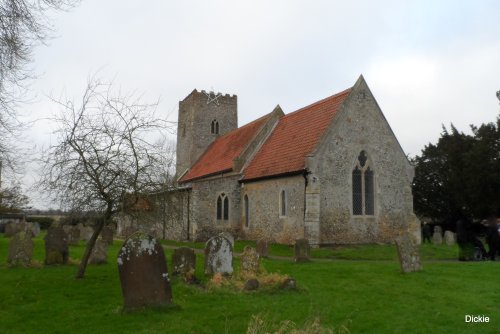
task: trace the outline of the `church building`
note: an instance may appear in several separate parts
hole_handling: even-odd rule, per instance
[[[413,169],[362,75],[352,87],[290,113],[285,114],[278,105],[273,111],[245,125],[238,128],[237,97],[194,90],[179,104],[176,171],[178,215],[169,223],[172,235],[166,237],[180,239],[203,240],[221,231],[228,231],[240,238],[249,239],[265,238],[282,243],[293,243],[295,239],[306,238],[313,245],[390,242],[407,230],[419,238],[420,226],[414,213],[411,189]]]

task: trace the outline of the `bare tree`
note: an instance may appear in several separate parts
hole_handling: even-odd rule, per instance
[[[89,257],[96,240],[105,224],[109,224],[113,216],[121,210],[123,203],[134,207],[143,194],[157,191],[162,188],[162,180],[158,178],[158,171],[163,169],[162,145],[155,144],[154,133],[160,135],[166,130],[171,129],[171,125],[155,116],[156,104],[144,104],[134,95],[125,95],[115,92],[112,85],[91,77],[79,104],[67,99],[60,99],[56,101],[62,108],[61,112],[54,120],[59,128],[55,131],[59,140],[46,151],[39,186],[51,192],[61,203],[74,210],[99,212],[103,217],[96,223],[95,231],[86,248],[76,278],[83,278]]]
[[[0,0],[0,158],[4,163],[4,168],[12,168],[16,151],[14,143],[16,136],[23,126],[18,117],[17,110],[18,104],[24,100],[29,80],[33,77],[31,69],[27,66],[32,62],[32,53],[35,46],[46,43],[52,29],[48,15],[49,11],[58,11],[68,9],[79,3],[79,0]]]

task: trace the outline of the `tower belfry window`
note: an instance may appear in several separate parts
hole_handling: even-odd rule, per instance
[[[218,121],[214,119],[211,124],[211,133],[214,134],[219,134],[219,125]]]
[[[352,172],[352,214],[360,216],[365,215],[369,216],[375,214],[374,195],[374,171],[368,158],[365,151],[361,151],[358,157],[355,167]]]

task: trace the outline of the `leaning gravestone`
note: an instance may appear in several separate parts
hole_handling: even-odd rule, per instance
[[[297,239],[295,243],[294,251],[295,253],[295,262],[306,262],[310,260],[310,248],[309,243],[307,239]]]
[[[68,247],[68,237],[63,228],[57,225],[52,225],[48,230],[45,239],[45,265],[60,264],[66,264],[68,260],[69,256]]]
[[[194,250],[190,248],[186,247],[181,247],[174,250],[172,255],[173,273],[175,275],[185,275],[192,271],[194,272],[196,265],[196,256]]]
[[[229,240],[219,235],[211,238],[206,242],[205,249],[205,260],[204,264],[205,270],[205,274],[210,275],[217,273],[226,274],[232,274],[233,270],[232,264],[233,252],[233,248]]]
[[[240,272],[245,275],[256,276],[260,271],[260,259],[259,255],[254,248],[249,246],[245,246],[244,251],[240,257]]]
[[[260,257],[268,257],[268,255],[269,241],[264,239],[259,239],[256,243],[256,250]]]
[[[94,245],[89,261],[89,263],[94,264],[103,264],[107,263],[107,251],[108,245],[106,241],[99,239],[98,239]]]
[[[442,244],[443,241],[442,236],[442,229],[440,226],[436,226],[434,227],[433,240],[433,244],[438,245]]]
[[[113,243],[114,229],[112,226],[106,225],[108,226],[104,226],[101,232],[101,237],[108,245],[112,245]]]
[[[118,267],[125,308],[132,309],[147,306],[158,306],[170,304],[172,301],[172,292],[164,252],[162,246],[158,243],[156,239],[141,232],[137,232],[130,236],[124,243],[118,255]]]
[[[404,235],[396,239],[396,244],[401,268],[404,273],[407,273],[419,271],[422,269],[419,253],[419,247],[417,242],[411,234],[405,233]]]
[[[444,240],[446,245],[454,245],[456,241],[455,235],[456,234],[451,231],[446,230],[444,234]]]
[[[34,245],[31,232],[25,231],[20,231],[13,236],[10,241],[9,246],[9,250],[7,262],[10,266],[17,267],[28,267],[31,263]]]

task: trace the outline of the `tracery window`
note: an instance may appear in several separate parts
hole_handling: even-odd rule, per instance
[[[211,133],[214,134],[219,134],[219,125],[218,121],[214,119],[211,124]]]
[[[218,221],[223,220],[228,220],[229,212],[229,201],[227,196],[223,193],[218,196],[217,201],[217,219]]]
[[[353,215],[374,215],[374,207],[375,209],[374,200],[374,171],[368,158],[365,151],[361,151],[358,157],[355,167],[352,172],[352,211]]]

